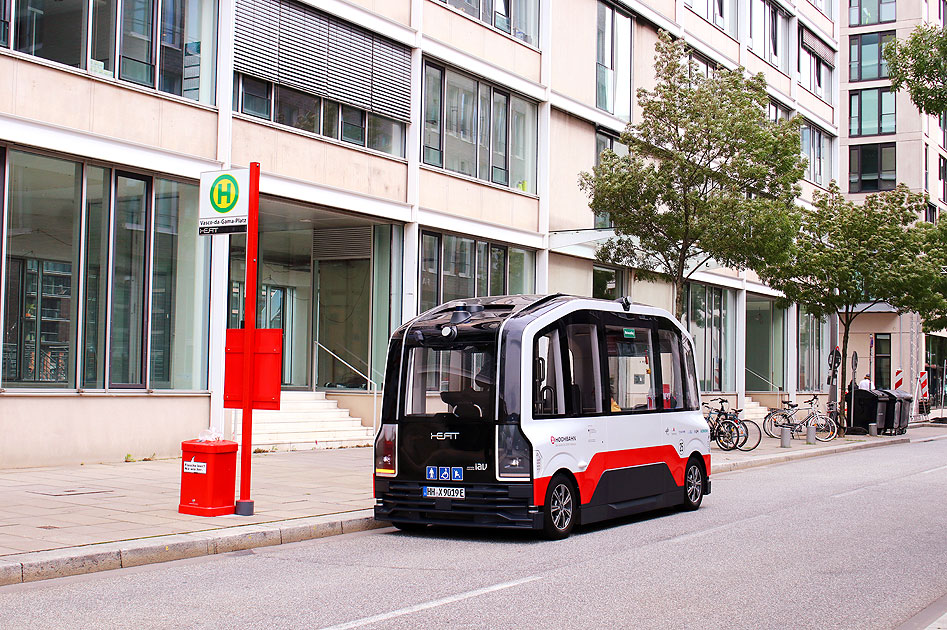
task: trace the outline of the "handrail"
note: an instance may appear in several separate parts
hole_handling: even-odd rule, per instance
[[[777,392],[783,392],[783,387],[777,385],[751,369],[745,366],[745,371],[750,373],[774,387],[775,387]]]
[[[343,359],[318,341],[314,339],[314,344],[328,353],[333,357],[342,363],[358,375],[365,379],[367,383],[372,387],[371,391],[373,395],[373,437],[377,432],[377,422],[378,418],[377,407],[377,400],[379,389],[378,383]]]

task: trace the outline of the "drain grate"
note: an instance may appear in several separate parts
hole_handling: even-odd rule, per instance
[[[60,497],[63,496],[73,496],[97,494],[104,494],[113,493],[113,490],[102,489],[86,487],[80,487],[76,488],[59,489],[41,490],[30,490],[26,492],[39,495]]]

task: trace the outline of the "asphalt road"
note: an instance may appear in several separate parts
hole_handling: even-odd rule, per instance
[[[387,529],[251,551],[0,588],[0,628],[382,628],[771,628],[897,628],[923,610],[947,605],[947,520],[947,439],[816,458],[713,476],[713,492],[696,513],[668,511],[586,528],[564,541],[545,543],[527,534],[445,529],[410,535]]]

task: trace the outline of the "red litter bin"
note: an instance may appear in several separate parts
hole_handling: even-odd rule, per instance
[[[209,441],[190,440],[182,442],[182,454],[181,489],[179,513],[203,516],[215,516],[235,513],[235,486],[237,442],[225,440]]]

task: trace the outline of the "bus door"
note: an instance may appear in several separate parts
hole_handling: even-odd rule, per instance
[[[610,439],[608,466],[609,502],[613,504],[662,494],[668,490],[669,468],[665,462],[670,454],[667,450],[670,438],[670,427],[663,409],[662,389],[660,379],[659,332],[656,319],[618,313],[603,314],[604,352],[606,359],[606,380],[609,396],[608,432]]]

